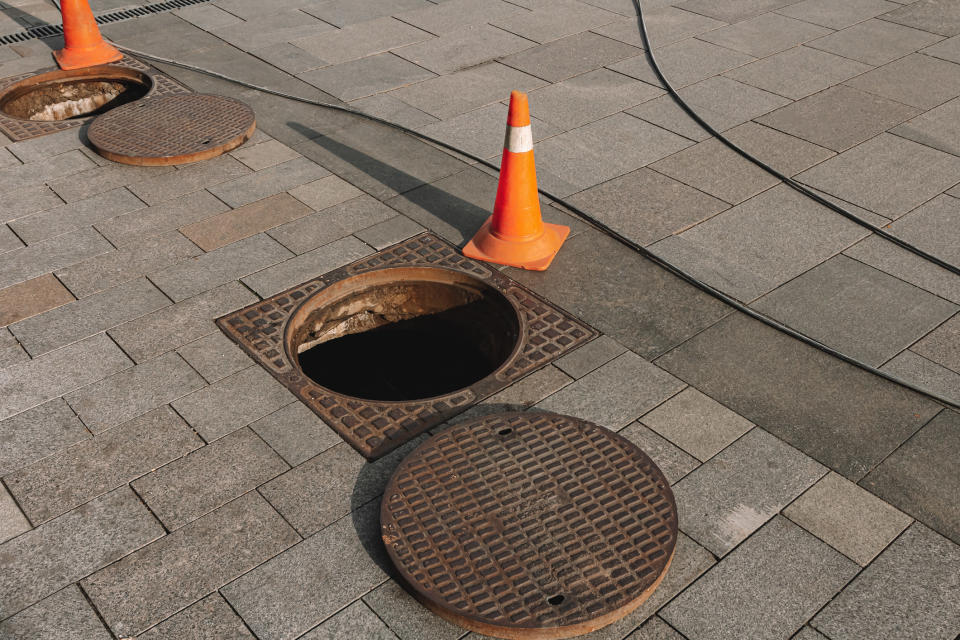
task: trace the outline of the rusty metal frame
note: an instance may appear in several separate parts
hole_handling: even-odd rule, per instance
[[[490,266],[463,256],[453,246],[431,233],[422,234],[220,318],[216,321],[221,330],[336,431],[355,449],[369,459],[376,459],[597,336],[597,331]],[[493,373],[472,385],[445,395],[414,401],[374,401],[347,396],[322,387],[306,376],[300,368],[291,345],[290,319],[306,301],[333,284],[354,276],[398,266],[449,269],[470,275],[499,291],[510,303],[517,314],[519,329],[518,343],[511,356]],[[377,363],[378,366],[402,366],[402,363]]]

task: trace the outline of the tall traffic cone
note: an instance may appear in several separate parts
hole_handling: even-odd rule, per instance
[[[64,48],[53,53],[60,68],[66,70],[90,67],[120,60],[123,54],[103,40],[87,0],[61,0],[61,7],[65,44]]]
[[[570,227],[542,222],[536,178],[532,136],[527,95],[518,91],[512,91],[497,193],[493,213],[462,251],[465,256],[485,261],[539,271],[546,270],[570,232]]]

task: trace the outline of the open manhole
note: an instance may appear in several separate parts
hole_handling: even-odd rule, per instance
[[[463,257],[455,248],[432,234],[425,233],[216,320],[221,329],[368,459],[375,459],[597,336],[596,331],[486,264]]]
[[[616,433],[577,418],[553,414],[524,412],[500,414],[452,425],[423,443],[402,461],[386,487],[381,504],[382,537],[390,557],[407,588],[432,611],[456,624],[489,636],[527,640],[565,638],[592,632],[629,614],[652,594],[669,568],[678,535],[677,509],[669,485],[660,469],[639,448]]]
[[[47,69],[34,74],[24,74],[0,80],[0,130],[13,140],[22,140],[82,125],[92,118],[149,95],[159,95],[189,93],[189,90],[150,67],[127,56],[117,63],[72,70]]]

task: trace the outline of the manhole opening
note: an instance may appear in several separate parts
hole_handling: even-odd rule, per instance
[[[153,81],[149,75],[136,70],[117,66],[101,66],[71,71],[55,71],[29,77],[10,86],[0,95],[0,112],[19,120],[40,121],[56,121],[76,119],[100,114],[143,97],[153,89]]]
[[[520,320],[514,307],[498,290],[470,275],[445,269],[419,267],[386,269],[348,278],[330,287],[299,310],[292,322],[289,347],[305,375],[323,387],[348,396],[378,401],[405,401],[435,397],[468,387],[496,371],[508,360],[519,342]]]
[[[554,606],[558,606],[564,601],[565,597],[562,593],[546,598],[547,603]]]

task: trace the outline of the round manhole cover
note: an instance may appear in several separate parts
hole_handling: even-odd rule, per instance
[[[381,508],[382,535],[389,555],[414,594],[434,612],[466,628],[496,637],[525,639],[566,638],[593,631],[624,617],[649,597],[668,569],[677,539],[677,509],[666,478],[647,455],[624,438],[608,430],[572,417],[528,412],[501,414],[453,425],[424,443],[403,460],[386,487]]]
[[[138,165],[161,165],[184,164],[212,158],[239,146],[251,136],[256,127],[254,111],[244,103],[228,97],[204,94],[179,94],[150,97],[114,109],[96,118],[91,124],[87,133],[88,139],[100,155],[116,162]]]

